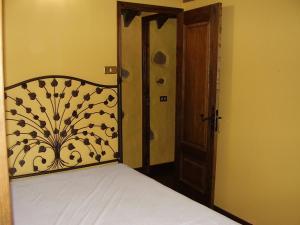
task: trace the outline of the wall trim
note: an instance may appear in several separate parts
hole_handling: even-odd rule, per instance
[[[253,225],[253,224],[246,221],[235,215],[234,215],[227,211],[215,205],[213,206],[213,210],[214,210],[219,213],[243,225]]]

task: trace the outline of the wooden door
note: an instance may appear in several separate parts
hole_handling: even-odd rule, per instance
[[[193,198],[207,205],[212,204],[213,200],[215,160],[215,131],[217,123],[216,114],[216,89],[218,65],[218,45],[221,8],[221,4],[216,4],[184,12],[183,33],[183,75],[178,79],[177,94],[177,125],[176,129],[177,133],[176,149],[177,153],[178,172],[181,191]]]

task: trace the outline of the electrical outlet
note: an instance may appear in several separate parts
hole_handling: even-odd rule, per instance
[[[104,70],[105,74],[117,74],[117,67],[115,66],[105,66]]]
[[[167,102],[167,96],[160,96],[160,102]]]

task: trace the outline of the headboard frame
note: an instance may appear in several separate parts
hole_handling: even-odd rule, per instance
[[[121,150],[119,145],[121,133],[120,125],[121,121],[121,107],[119,99],[119,85],[108,85],[98,84],[70,76],[54,75],[37,77],[5,88],[6,117],[7,129],[9,171],[11,178],[16,178],[60,171],[89,166],[122,160]]]

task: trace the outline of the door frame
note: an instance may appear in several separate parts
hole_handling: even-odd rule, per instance
[[[122,69],[122,24],[121,11],[126,9],[127,10],[132,10],[142,12],[151,12],[159,14],[166,14],[172,17],[177,19],[177,42],[176,51],[177,51],[176,58],[177,61],[176,66],[176,79],[180,78],[182,74],[183,57],[183,9],[179,8],[168,7],[162,6],[133,3],[118,1],[117,4],[117,57],[118,79],[119,91],[120,89],[119,98],[120,103],[122,106],[122,88],[121,90],[122,82],[122,75],[121,77]],[[143,32],[142,43],[142,73],[142,141],[142,172],[148,174],[150,171],[150,105],[146,103],[149,102],[149,65],[150,59],[149,52],[147,47],[143,45],[145,39],[147,42],[148,32]],[[175,162],[178,160],[176,146],[174,150],[175,158]],[[145,20],[152,20],[154,16],[150,16]],[[122,146],[122,140],[119,144]],[[177,111],[177,105],[176,107],[176,113]],[[145,28],[141,30],[145,30]],[[177,165],[178,163],[174,163]]]
[[[3,13],[3,6],[4,4],[2,0],[0,0],[0,58],[0,224],[10,225],[13,223],[12,218],[12,211],[10,194],[10,190],[8,170],[7,144],[6,141],[5,116],[4,101],[4,59],[3,61],[4,55],[3,39],[4,37],[3,22],[4,18]]]

